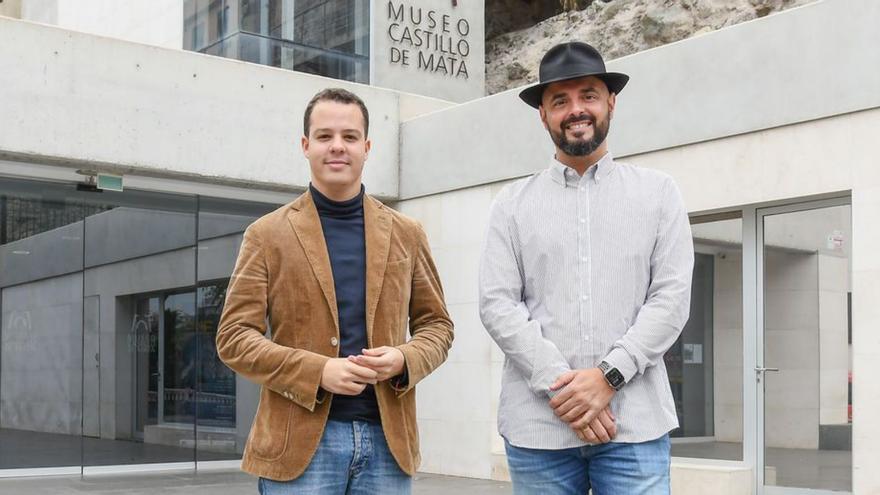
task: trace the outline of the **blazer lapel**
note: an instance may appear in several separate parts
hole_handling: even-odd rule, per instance
[[[384,279],[389,252],[391,236],[391,215],[379,201],[364,195],[364,222],[366,257],[366,326],[368,342],[372,348],[373,324],[379,297]]]
[[[337,333],[339,333],[339,323],[338,312],[331,266],[328,251],[324,237],[319,216],[310,192],[306,191],[292,205],[287,217],[302,246],[312,270],[319,283],[326,301],[330,308]]]

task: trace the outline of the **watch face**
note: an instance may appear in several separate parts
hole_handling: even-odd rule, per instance
[[[606,377],[612,387],[616,389],[620,389],[624,384],[624,378],[622,374],[615,367],[606,373]]]

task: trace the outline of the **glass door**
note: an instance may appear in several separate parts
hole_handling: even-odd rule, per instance
[[[73,184],[31,181],[0,177],[0,471],[37,469],[46,474],[79,474],[82,457],[82,437],[95,435],[97,424],[82,416],[98,399],[94,379],[97,339],[93,317],[97,301],[83,296],[83,219],[100,208],[85,204]],[[89,382],[83,385],[83,369]]]
[[[196,462],[239,463],[259,399],[260,387],[234,374],[219,359],[214,341],[230,278],[246,226],[279,205],[131,189],[122,192],[96,191],[69,183],[0,177],[0,477],[40,474],[97,474],[158,468],[193,469]]]
[[[194,404],[196,377],[195,327],[196,237],[197,198],[193,196],[134,190],[123,191],[81,192],[83,204],[94,206],[85,216],[83,229],[82,304],[84,315],[82,370],[83,395],[89,399],[82,407],[84,428],[82,454],[83,473],[87,475],[129,469],[132,465],[163,464],[181,468],[194,467],[196,440]]]
[[[847,198],[758,210],[758,339],[755,373],[758,390],[757,480],[759,492],[768,493],[836,493],[852,491],[851,347],[850,312],[851,207]]]

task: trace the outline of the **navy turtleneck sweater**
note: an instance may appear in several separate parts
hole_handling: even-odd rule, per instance
[[[340,334],[340,357],[362,354],[362,349],[369,347],[366,330],[366,262],[363,206],[364,186],[356,197],[340,202],[329,199],[310,184],[310,190],[319,215],[331,265],[337,302]],[[357,420],[380,423],[378,404],[373,386],[369,384],[358,396],[334,395],[330,411],[330,419],[345,421]]]

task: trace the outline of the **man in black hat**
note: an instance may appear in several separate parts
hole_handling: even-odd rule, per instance
[[[601,55],[587,43],[573,42],[553,46],[540,62],[540,82],[520,92],[521,99],[536,109],[557,150],[546,169],[506,186],[494,200],[480,270],[480,314],[485,327],[505,354],[498,422],[505,445],[515,494],[585,494],[590,487],[595,495],[622,494],[669,494],[670,445],[668,432],[679,426],[662,356],[678,337],[688,317],[693,250],[687,212],[677,187],[669,175],[617,162],[608,151],[606,142],[618,95],[630,79],[624,74],[606,71]]]

